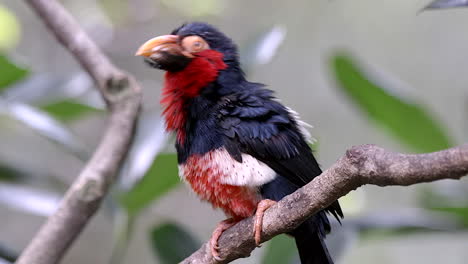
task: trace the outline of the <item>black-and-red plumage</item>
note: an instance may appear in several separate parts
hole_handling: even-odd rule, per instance
[[[209,49],[193,53],[193,58],[185,65],[168,71],[165,76],[162,104],[168,130],[177,133],[176,145],[181,176],[202,199],[221,209],[230,217],[239,220],[253,215],[261,199],[271,199],[277,201],[308,183],[315,177],[321,174],[321,170],[307,142],[307,134],[301,122],[293,111],[282,105],[264,85],[247,81],[240,67],[235,43],[215,28],[205,23],[187,23],[171,33],[181,40],[188,36],[199,36],[209,45]],[[337,201],[329,207],[310,218],[290,234],[295,237],[302,263],[307,264],[322,264],[333,263],[329,255],[323,240],[325,236],[330,230],[330,225],[325,212],[331,213],[338,219],[344,216]],[[154,64],[163,69],[170,69],[156,60]]]

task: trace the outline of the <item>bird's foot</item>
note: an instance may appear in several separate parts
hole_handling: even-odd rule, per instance
[[[220,222],[213,232],[210,241],[210,246],[211,252],[214,258],[218,261],[224,260],[219,256],[219,254],[218,250],[219,250],[218,242],[219,238],[223,232],[231,227],[237,223],[233,218],[229,218]]]
[[[255,215],[254,230],[254,234],[255,242],[258,247],[260,246],[263,221],[264,212],[269,208],[278,202],[268,199],[267,199],[260,201],[259,204],[258,203],[257,208]]]

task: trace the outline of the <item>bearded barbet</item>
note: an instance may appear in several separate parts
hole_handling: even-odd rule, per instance
[[[175,133],[180,176],[200,198],[223,210],[229,219],[222,221],[214,231],[210,242],[212,255],[219,260],[219,255],[217,242],[221,233],[242,219],[255,215],[254,235],[256,243],[260,244],[263,213],[273,204],[308,183],[322,172],[308,144],[310,135],[296,113],[278,101],[271,90],[266,89],[264,85],[247,81],[240,66],[237,48],[233,41],[213,26],[205,23],[193,22],[181,26],[168,35],[160,36],[149,40],[138,49],[136,55],[143,56],[150,66],[166,71],[161,103],[167,130]],[[330,231],[330,223],[325,213],[330,213],[340,220],[343,216],[339,203],[337,201],[311,217],[290,233],[295,238],[302,264],[333,264],[332,260],[324,242],[325,235]]]

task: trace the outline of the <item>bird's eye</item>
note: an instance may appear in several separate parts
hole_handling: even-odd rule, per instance
[[[198,36],[186,36],[182,41],[181,45],[184,49],[185,50],[191,53],[194,53],[199,52],[210,48],[207,42],[202,38]]]
[[[194,49],[198,49],[201,48],[202,44],[200,41],[197,41],[193,43],[192,46]]]

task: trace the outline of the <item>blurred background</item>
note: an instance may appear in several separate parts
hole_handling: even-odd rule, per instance
[[[427,0],[366,0],[354,1],[334,0],[260,1],[208,0],[61,0],[63,4],[118,66],[135,75],[144,88],[144,109],[135,143],[117,183],[96,216],[66,255],[62,263],[175,263],[187,256],[208,239],[214,227],[225,216],[199,200],[178,179],[172,137],[163,133],[159,102],[163,73],[146,66],[134,53],[141,43],[152,37],[167,33],[184,22],[196,20],[214,24],[238,43],[244,68],[250,81],[266,83],[285,104],[299,112],[304,120],[315,127],[310,130],[317,140],[313,147],[323,168],[330,167],[350,146],[371,143],[393,151],[416,153],[435,151],[466,142],[468,135],[468,81],[467,36],[468,9],[445,9],[452,2],[466,5],[465,1],[437,1],[426,11],[420,11],[432,3]],[[70,55],[60,46],[24,1],[2,0],[0,4],[0,263],[10,263],[27,244],[47,217],[54,211],[61,196],[76,176],[98,143],[106,123],[106,116],[101,99],[94,89],[92,82]],[[336,224],[327,241],[337,263],[441,263],[462,264],[468,259],[468,183],[466,178],[459,181],[445,181],[408,187],[387,187],[365,186],[340,199],[346,216],[343,225]],[[286,236],[279,236],[255,251],[251,257],[234,263],[297,263],[294,241]]]

